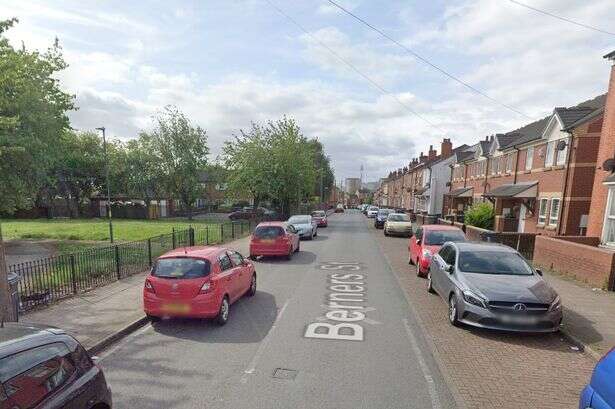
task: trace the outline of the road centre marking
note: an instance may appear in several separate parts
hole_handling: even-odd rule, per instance
[[[359,341],[364,341],[364,329],[361,323],[379,323],[366,317],[366,313],[375,309],[361,304],[366,301],[366,275],[362,270],[361,262],[341,262],[333,261],[319,265],[320,270],[330,271],[328,278],[328,290],[330,291],[326,297],[325,304],[321,306],[327,311],[324,317],[317,317],[315,322],[308,324],[305,330],[304,337],[308,338]]]

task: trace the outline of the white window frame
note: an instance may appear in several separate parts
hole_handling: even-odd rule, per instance
[[[562,201],[561,198],[552,198],[550,202],[549,209],[549,225],[551,226],[555,226],[558,224],[561,211],[561,205]],[[553,206],[556,202],[558,203],[557,212],[557,213],[554,217],[553,213]]]
[[[555,158],[555,141],[551,141],[547,143],[545,159],[545,167],[548,167],[553,166]]]
[[[506,158],[506,172],[508,173],[512,173],[513,161],[513,154],[511,153],[512,154],[508,154]]]
[[[547,217],[547,213],[549,205],[549,200],[546,198],[540,198],[539,201],[538,222],[538,224],[544,225],[546,223]],[[542,214],[543,212],[542,211],[544,210],[544,214]]]
[[[601,239],[601,243],[606,246],[611,247],[615,247],[615,242],[606,242],[607,226],[611,223],[615,223],[615,215],[609,215],[609,213],[613,200],[615,200],[615,184],[610,184],[606,187],[608,187],[608,193],[605,211],[602,230]]]
[[[494,157],[496,158],[492,158],[491,163],[492,161],[492,165],[491,174],[494,175],[499,174],[499,166],[500,158],[498,157]]]
[[[532,169],[533,165],[534,147],[532,146],[530,147],[528,147],[526,151],[526,155],[525,170],[528,171]]]
[[[556,150],[555,153],[555,164],[558,166],[564,165],[566,162],[567,155],[568,151],[568,145],[567,143],[565,147],[562,151]],[[557,148],[557,144],[561,141],[565,141],[566,143],[566,139],[561,139],[556,141],[555,148]]]

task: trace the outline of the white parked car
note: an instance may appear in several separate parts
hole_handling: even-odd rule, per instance
[[[380,209],[376,206],[370,206],[367,211],[367,217],[370,218],[375,218],[379,210]]]

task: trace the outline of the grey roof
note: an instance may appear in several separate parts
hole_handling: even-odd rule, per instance
[[[609,53],[604,56],[605,59],[611,59],[611,60],[615,59],[615,51],[613,51]]]
[[[561,120],[563,124],[564,129],[568,128],[572,124],[592,113],[596,109],[588,107],[568,108],[563,108],[559,107],[555,108],[555,112]]]
[[[455,153],[456,157],[456,162],[462,162],[469,159],[473,158],[474,154],[474,151],[468,150],[464,151],[460,151]]]
[[[604,113],[604,107],[594,110],[590,113],[578,119],[578,120],[563,128],[564,131],[570,130],[576,127],[581,124],[586,122]]]
[[[496,133],[495,138],[498,142],[498,144],[500,147],[509,145],[518,136],[516,133],[512,132],[511,133],[503,134],[497,134]]]
[[[506,184],[496,187],[488,192],[484,193],[484,197],[513,197],[531,188],[537,184],[537,182],[527,182],[529,183]]]
[[[488,140],[484,140],[480,141],[480,146],[483,153],[484,154],[487,152],[489,152],[490,148],[492,142]]]
[[[514,145],[518,145],[541,138],[544,130],[552,116],[552,114],[548,116],[524,126],[516,130],[507,133],[506,135],[513,135],[507,145],[500,144],[500,149],[504,149]],[[589,115],[595,110],[603,108],[606,100],[606,94],[602,94],[592,99],[580,103],[575,106],[567,108],[556,108],[555,113],[558,110],[572,119],[573,117],[577,117],[576,123],[580,119]],[[584,112],[586,113],[580,117],[577,116]]]

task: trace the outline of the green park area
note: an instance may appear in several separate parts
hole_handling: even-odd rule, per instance
[[[43,219],[23,220],[2,220],[2,227],[4,240],[33,240],[46,239],[64,241],[80,241],[103,242],[109,240],[109,228],[107,219],[59,219],[49,220]],[[170,233],[174,230],[186,230],[191,225],[197,229],[204,228],[214,222],[206,220],[166,219],[161,221],[155,220],[123,220],[119,219],[113,221],[114,240],[122,242],[143,240],[151,237]]]

